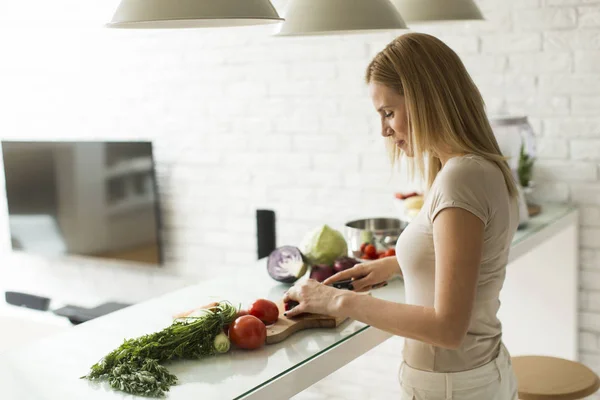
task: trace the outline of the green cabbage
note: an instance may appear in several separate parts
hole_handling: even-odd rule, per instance
[[[321,264],[332,265],[337,258],[342,256],[346,256],[348,252],[347,242],[342,234],[338,231],[332,228],[327,225],[323,225],[307,234],[304,238],[301,245],[302,251],[312,265]]]

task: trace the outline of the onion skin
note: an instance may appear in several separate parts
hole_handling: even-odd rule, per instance
[[[319,282],[322,282],[335,274],[334,268],[328,265],[322,264],[320,265],[314,265],[311,270],[310,277],[312,279],[314,279]]]

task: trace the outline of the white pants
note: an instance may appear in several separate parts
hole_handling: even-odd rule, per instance
[[[499,354],[495,360],[475,369],[461,372],[449,373],[442,373],[428,372],[411,368],[403,362],[400,367],[399,378],[401,389],[401,400],[518,400],[517,381],[513,370],[509,352],[502,344]]]

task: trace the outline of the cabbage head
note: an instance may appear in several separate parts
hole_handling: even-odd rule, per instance
[[[334,261],[339,257],[347,255],[348,251],[347,243],[343,235],[338,231],[326,225],[323,225],[306,234],[302,242],[301,247],[303,253],[312,265],[320,264],[333,265]]]

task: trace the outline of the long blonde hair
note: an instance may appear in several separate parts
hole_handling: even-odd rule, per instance
[[[381,84],[394,90],[404,96],[407,110],[409,132],[408,145],[413,149],[413,157],[409,165],[412,175],[417,168],[429,189],[441,168],[441,161],[436,155],[448,148],[457,153],[476,154],[496,163],[503,173],[510,197],[516,196],[517,190],[514,177],[500,149],[486,114],[484,101],[478,89],[457,54],[440,40],[431,35],[419,33],[409,33],[398,37],[377,54],[366,69],[366,82]],[[392,163],[402,157],[402,152],[390,137],[387,142]],[[429,160],[425,168],[425,157]]]

